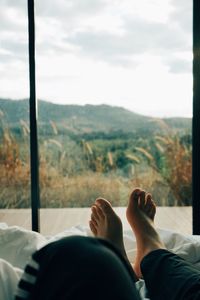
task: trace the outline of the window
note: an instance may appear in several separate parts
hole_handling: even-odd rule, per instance
[[[17,1],[14,5],[3,1],[0,5],[1,32],[0,53],[1,58],[0,69],[1,77],[0,100],[0,187],[0,208],[26,208],[30,207],[30,168],[29,159],[30,155],[29,150],[29,106],[27,101],[23,100],[28,94],[28,59],[27,46],[28,42],[27,35],[27,9],[23,1]],[[10,99],[22,99],[19,106],[18,102]],[[10,222],[14,221],[10,217]]]
[[[39,112],[41,167],[41,203],[43,207],[89,207],[97,195],[101,195],[111,200],[113,205],[122,206],[126,205],[129,191],[134,186],[142,186],[151,192],[157,199],[158,205],[173,206],[191,205],[191,179],[192,163],[191,159],[192,91],[192,3],[188,1],[139,1],[98,1],[72,1],[51,3],[47,6],[44,2],[36,2],[37,62],[37,84],[38,98],[44,100],[39,103]]]
[[[192,140],[191,136],[192,112],[192,1],[170,1],[129,1],[89,0],[83,3],[78,0],[50,2],[46,5],[45,1],[36,3],[37,94],[39,99],[39,118],[40,187],[41,207],[89,207],[98,194],[110,200],[114,206],[125,206],[130,188],[139,185],[150,191],[161,206],[187,206],[192,204]],[[21,6],[17,5],[12,11],[20,11]],[[8,89],[4,94],[14,98]],[[24,95],[28,92],[22,88]]]

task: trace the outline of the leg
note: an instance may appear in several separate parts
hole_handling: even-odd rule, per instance
[[[161,249],[150,252],[147,256],[145,256],[141,263],[141,268],[142,272],[147,288],[149,292],[150,299],[155,300],[161,300],[159,299],[168,300],[200,300],[200,272],[195,269],[192,265],[188,263],[178,256],[164,249]]]
[[[155,209],[154,204],[150,197],[143,191],[137,189],[131,194],[127,210],[127,218],[136,236],[137,245],[138,251],[136,265],[136,272],[139,276],[143,275],[151,300],[183,300],[200,299],[200,272],[196,271],[192,266],[176,255],[167,251],[154,227],[152,216],[153,216],[150,211],[155,214]]]
[[[141,261],[145,255],[154,250],[159,249],[165,249],[164,245],[160,239],[154,227],[154,219],[156,211],[156,207],[154,202],[152,199],[150,194],[143,191],[139,189],[135,189],[132,193],[129,200],[126,213],[128,221],[135,235],[137,244],[137,253],[134,268],[136,274],[140,279],[142,276],[140,266]]]
[[[29,284],[29,291],[31,296],[28,298],[19,297],[15,299],[59,300],[69,299],[74,300],[83,299],[95,299],[100,300],[104,299],[135,300],[140,300],[135,287],[133,273],[124,259],[110,243],[104,240],[85,237],[74,236],[68,237],[47,245],[33,255],[34,262],[38,267],[36,275],[36,281],[30,290],[30,281]],[[28,286],[21,279],[19,286],[22,290],[24,286]],[[30,279],[30,276],[23,277]]]

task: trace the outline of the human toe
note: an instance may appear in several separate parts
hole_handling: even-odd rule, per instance
[[[90,228],[93,234],[96,235],[97,235],[97,233],[96,224],[92,221],[94,220],[90,220],[89,223]]]
[[[95,202],[96,205],[100,208],[102,213],[105,214],[109,213],[113,210],[110,202],[107,200],[103,198],[97,198]]]
[[[138,200],[138,198],[141,192],[141,189],[139,188],[137,188],[133,190],[130,196],[131,199],[135,201],[136,200]]]
[[[153,204],[152,197],[150,193],[147,193],[145,197],[145,210],[147,211],[151,211]]]
[[[101,206],[96,204],[95,203],[96,212],[98,215],[99,219],[104,219],[105,217],[104,211],[103,210]]]
[[[97,208],[96,204],[95,206],[94,204],[91,208],[92,213],[93,217],[97,220],[99,220],[99,214]]]
[[[143,190],[142,189],[139,195],[138,204],[141,209],[144,209],[146,204],[146,192]]]

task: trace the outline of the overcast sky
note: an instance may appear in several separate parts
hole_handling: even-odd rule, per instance
[[[156,116],[192,116],[192,0],[68,0],[36,0],[36,40],[37,62],[37,98],[59,103],[72,104],[99,104],[104,103],[117,106],[121,106],[142,114]],[[26,0],[0,0],[0,73],[1,77],[0,90],[0,97],[13,98],[17,99],[28,97],[29,92],[28,85],[27,26],[27,13]]]

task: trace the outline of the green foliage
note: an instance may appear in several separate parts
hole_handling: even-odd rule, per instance
[[[39,101],[40,116],[39,131],[40,172],[41,207],[82,207],[91,205],[96,197],[100,196],[110,199],[114,205],[126,205],[129,191],[136,186],[144,188],[153,194],[158,205],[191,205],[191,148],[191,120],[183,119],[169,119],[165,120],[149,118],[138,115],[121,108],[115,108],[103,105],[97,107],[89,105],[83,107],[77,106],[62,106]],[[0,100],[0,170],[1,174],[0,181],[0,207],[30,207],[30,190],[29,141],[28,108],[27,101],[16,102],[5,100]]]

